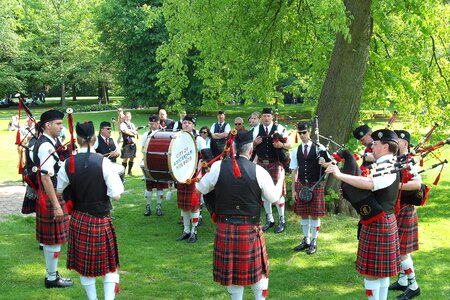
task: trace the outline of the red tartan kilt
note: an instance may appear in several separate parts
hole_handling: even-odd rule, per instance
[[[358,254],[356,264],[356,269],[360,274],[381,277],[386,277],[395,276],[400,270],[400,258],[399,243],[397,231],[397,227],[395,215],[391,214],[392,215],[387,215],[374,222],[367,225],[362,225],[358,248]]]
[[[26,191],[23,202],[21,211],[23,215],[24,214],[28,214],[35,213],[36,211],[36,204],[37,192],[34,190],[28,185],[26,187]]]
[[[113,224],[110,216],[102,218],[95,217],[86,213],[74,211],[70,223],[67,264],[67,268],[77,271],[81,275],[89,277],[102,276],[110,272],[115,272],[119,265],[119,260],[117,242],[116,236]]]
[[[196,195],[195,182],[190,183],[192,184],[177,184],[177,194],[178,208],[185,211],[195,211],[199,209],[200,209],[200,200],[198,196]]]
[[[54,221],[53,207],[51,203],[48,199],[47,194],[43,193],[38,193],[39,200],[36,201],[36,239],[41,243],[47,245],[51,245],[62,244],[66,243],[68,239],[69,221],[70,217],[67,211],[66,205],[64,200],[60,197],[58,197],[58,201],[61,206],[63,210],[65,215],[62,221]],[[41,205],[41,201],[46,203],[46,211],[42,213]],[[39,198],[43,196],[43,200]]]
[[[267,170],[270,175],[272,179],[274,184],[276,185],[279,180],[281,180],[285,181],[285,173],[281,171],[283,171],[284,170],[283,165],[279,162],[272,162],[267,165],[263,164],[258,161],[258,164],[266,170]],[[286,195],[286,185],[284,181],[283,183],[283,188],[282,195]]]
[[[159,182],[155,181],[146,181],[146,189],[147,191],[151,191],[154,188],[158,190],[168,189],[168,183]]]
[[[236,225],[221,223],[217,223],[214,242],[213,265],[213,273],[214,281],[219,283],[224,286],[235,285],[247,286],[255,283],[259,281],[263,275],[268,277],[269,271],[268,255],[266,250],[265,241],[262,229],[260,225]]]
[[[418,217],[416,209],[413,205],[402,205],[398,217],[397,215],[397,220],[398,232],[400,244],[400,254],[405,255],[419,249],[418,240]]]
[[[294,202],[294,206],[293,211],[299,216],[309,215],[312,216],[326,216],[326,209],[324,196],[324,192],[325,182],[321,182],[313,191],[313,197],[311,201],[307,202],[302,201],[297,198]],[[295,182],[295,192],[298,196],[298,194],[302,185],[300,182]],[[305,186],[311,187],[315,183],[309,183]]]

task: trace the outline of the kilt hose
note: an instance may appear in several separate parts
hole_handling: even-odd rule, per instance
[[[99,218],[83,212],[78,211],[74,211],[70,223],[67,264],[67,268],[76,271],[81,275],[89,277],[103,276],[108,273],[116,271],[119,265],[119,260],[117,242],[116,236],[113,224],[110,216]]]
[[[313,191],[313,197],[311,201],[307,202],[302,201],[297,198],[294,202],[294,206],[293,210],[298,216],[307,215],[313,216],[317,216],[317,217],[326,215],[326,208],[325,204],[324,191],[325,183],[323,180]],[[300,182],[295,182],[295,192],[298,196],[298,194],[302,185]],[[316,183],[307,183],[306,186],[309,187],[313,186]]]
[[[22,214],[28,214],[35,213],[36,211],[37,192],[27,184],[21,211]]]
[[[381,277],[388,277],[395,276],[400,270],[400,257],[399,244],[396,219],[394,214],[384,216],[375,222],[366,225],[362,225],[359,241],[356,265],[356,269],[360,274]]]
[[[400,246],[400,254],[405,255],[410,253],[419,249],[418,240],[418,217],[416,209],[414,205],[406,204],[401,204],[399,215],[397,217],[397,221],[398,231]]]
[[[269,272],[268,255],[266,250],[265,241],[261,225],[237,225],[221,223],[219,222],[216,226],[213,257],[213,273],[214,281],[219,283],[224,286],[235,285],[245,286],[255,284],[261,279],[262,275],[268,276]]]
[[[43,197],[43,200],[39,199],[36,202],[36,239],[41,243],[45,245],[58,245],[66,243],[68,239],[69,222],[70,216],[69,216],[65,202],[61,197],[58,197],[58,201],[65,215],[62,221],[54,221],[53,207],[46,194],[43,192],[38,194],[38,198]],[[42,213],[41,206],[41,201],[46,203],[46,211]]]
[[[268,163],[270,164],[265,164],[259,160],[258,160],[257,164],[264,168],[270,175],[272,179],[274,184],[276,185],[279,180],[283,180],[283,183],[282,196],[286,195],[286,194],[285,173],[282,172],[283,168],[283,164],[277,161],[273,162]]]
[[[150,191],[154,188],[158,190],[162,190],[168,188],[168,183],[161,182],[155,181],[146,181],[146,190],[148,191]]]
[[[178,208],[184,211],[195,211],[199,209],[200,209],[200,200],[198,196],[196,194],[195,184],[195,180],[193,180],[193,182],[189,184],[177,184],[177,194]]]
[[[124,144],[122,148],[121,157],[122,158],[132,158],[136,157],[136,144]]]

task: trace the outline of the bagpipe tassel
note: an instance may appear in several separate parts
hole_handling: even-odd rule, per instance
[[[19,155],[18,173],[19,174],[23,174],[24,161],[23,158],[23,153],[22,149],[18,149],[20,150]]]
[[[233,169],[234,175],[237,177],[241,177],[241,173],[234,154],[234,150],[232,146],[231,146],[230,150],[230,154],[232,159]]]
[[[439,173],[433,183],[433,185],[437,185],[440,179],[443,168],[442,167]]]
[[[424,163],[422,158],[420,161],[420,167],[423,167]]]
[[[298,133],[295,133],[295,143],[298,143]]]
[[[73,174],[75,172],[75,168],[74,157],[73,153],[71,151],[69,162],[69,173]]]

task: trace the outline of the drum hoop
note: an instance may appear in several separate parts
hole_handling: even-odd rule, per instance
[[[187,132],[183,131],[179,131],[174,135],[172,139],[174,139],[178,138],[183,134],[188,134],[193,141],[194,142],[195,154],[195,162],[198,163],[198,154],[197,145],[195,139],[193,135]],[[177,178],[174,178],[174,177],[172,169],[172,149],[173,145],[170,141],[168,153],[170,153],[170,155],[168,155],[168,165],[169,173],[174,180],[178,182]],[[196,171],[196,169],[195,167],[189,176],[189,178],[192,178]]]
[[[149,138],[148,134],[147,137],[142,153],[144,154],[143,161],[144,159],[144,165],[145,169],[149,170],[146,157],[147,147],[148,149],[148,144],[150,143],[151,137]]]

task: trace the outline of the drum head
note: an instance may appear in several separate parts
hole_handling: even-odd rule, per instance
[[[182,131],[176,133],[171,142],[168,153],[170,153],[168,161],[169,166],[169,170],[174,180],[180,183],[185,183],[187,180],[192,178],[194,174],[197,167],[198,159],[198,155],[197,146],[194,137],[189,133]]]

